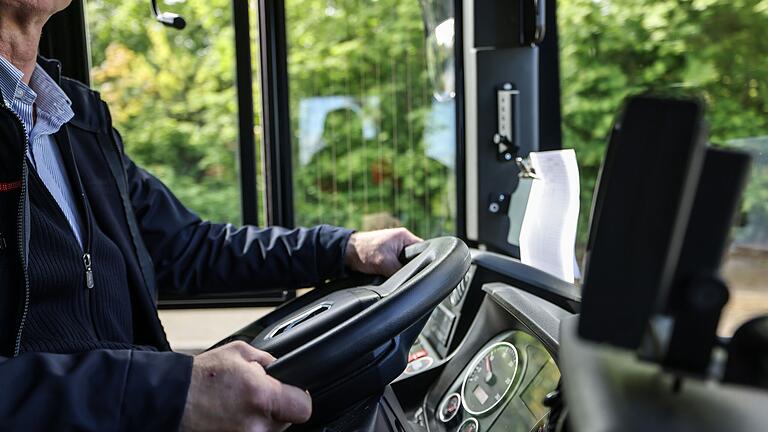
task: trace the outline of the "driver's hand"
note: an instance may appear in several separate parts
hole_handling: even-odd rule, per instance
[[[181,423],[181,431],[283,431],[292,423],[302,423],[307,421],[311,414],[311,400],[308,394],[300,389],[280,382],[266,374],[264,367],[276,360],[270,354],[256,349],[243,342],[234,342],[194,357],[191,382]]]
[[[364,273],[390,276],[402,267],[398,257],[402,249],[407,246],[423,240],[404,228],[394,228],[367,232],[358,232],[351,235],[346,249],[345,264],[353,270]]]

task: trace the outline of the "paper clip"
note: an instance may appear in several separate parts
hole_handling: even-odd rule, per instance
[[[515,161],[519,169],[519,174],[517,175],[521,178],[539,179],[540,177],[536,174],[535,169],[531,166],[530,161],[521,157],[516,157]]]

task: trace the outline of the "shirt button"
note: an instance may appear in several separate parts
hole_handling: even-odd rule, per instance
[[[21,89],[17,89],[15,95],[16,98],[20,99],[24,97],[24,91]]]

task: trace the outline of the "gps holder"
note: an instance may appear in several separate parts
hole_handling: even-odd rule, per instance
[[[697,100],[639,96],[629,98],[612,131],[593,205],[583,287],[582,312],[577,333],[584,339],[636,351],[641,358],[662,364],[665,368],[695,375],[706,375],[711,365],[713,349],[718,342],[716,331],[722,309],[728,300],[728,288],[718,275],[728,235],[746,180],[750,159],[746,153],[708,148],[702,106]]]

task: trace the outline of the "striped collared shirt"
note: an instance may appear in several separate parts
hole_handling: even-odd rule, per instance
[[[38,64],[31,77],[29,86],[23,80],[23,73],[1,55],[0,57],[0,89],[4,104],[18,115],[22,121],[30,144],[27,154],[28,159],[59,206],[70,225],[76,238],[82,247],[81,223],[72,187],[66,173],[62,157],[53,136],[66,123],[74,116],[69,99],[63,91]]]

